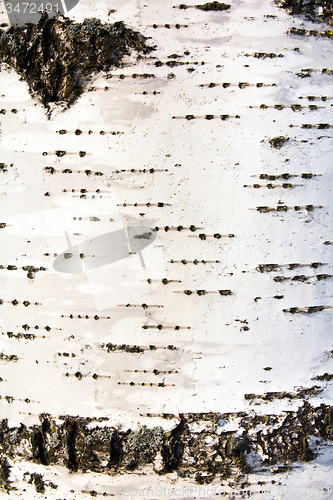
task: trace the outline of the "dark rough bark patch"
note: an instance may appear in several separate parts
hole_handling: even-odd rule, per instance
[[[214,2],[208,2],[204,4],[200,4],[195,6],[197,9],[205,11],[222,11],[229,10],[231,6],[230,4],[223,3],[216,1],[212,1]]]
[[[269,140],[269,143],[271,147],[277,149],[281,149],[281,148],[285,143],[289,141],[289,137],[283,136],[278,136]]]
[[[323,20],[329,24],[333,24],[333,4],[332,0],[277,0],[276,4],[285,9],[289,14],[294,15],[305,15],[309,19],[318,21],[319,20]],[[322,9],[322,14],[320,17],[318,14],[318,9],[320,6]]]
[[[37,493],[41,493],[41,494],[45,493],[45,484],[43,480],[43,476],[41,474],[33,473],[31,477],[32,477],[33,482]]]
[[[0,424],[0,478],[2,487],[6,487],[8,480],[8,464],[5,459],[13,461],[23,458],[33,463],[40,463],[47,448],[47,466],[55,464],[64,466],[73,471],[90,471],[107,474],[123,474],[130,470],[143,468],[148,463],[154,463],[158,455],[162,457],[160,466],[153,468],[157,474],[165,474],[174,470],[180,477],[194,478],[200,484],[208,483],[218,478],[223,479],[235,477],[240,473],[246,474],[255,472],[250,456],[256,456],[264,468],[268,466],[277,466],[280,472],[291,469],[296,462],[313,460],[318,452],[317,445],[324,442],[331,442],[333,435],[333,408],[323,404],[318,407],[312,407],[307,401],[295,411],[290,411],[280,415],[253,415],[243,412],[225,414],[209,413],[193,413],[177,415],[160,414],[160,418],[175,419],[175,424],[171,431],[166,431],[161,427],[143,427],[138,431],[116,429],[112,427],[88,427],[92,419],[66,416],[62,417],[63,423],[58,425],[47,415],[40,415],[41,425],[28,428],[22,425],[17,428],[9,428],[5,419]],[[238,431],[223,431],[224,424],[231,420],[237,421]],[[42,480],[37,474],[31,474],[32,481],[41,492],[43,487]],[[197,423],[201,429],[199,433],[191,428]]]
[[[77,458],[76,444],[76,440],[78,433],[78,422],[74,419],[68,419],[65,424],[66,432],[66,440],[67,462],[67,467],[71,470],[75,471],[78,469]]]
[[[177,468],[181,461],[184,451],[184,443],[183,441],[186,434],[188,435],[188,425],[186,421],[182,418],[180,423],[171,431],[170,438],[166,442],[163,447],[162,452],[164,463],[164,472],[169,472]]]
[[[208,2],[204,4],[199,4],[192,6],[191,6],[184,4],[180,4],[177,8],[185,10],[191,7],[195,7],[197,9],[204,11],[222,11],[229,10],[231,6],[230,4],[223,3],[216,1],[212,1],[214,2]]]
[[[2,457],[4,458],[0,458],[0,490],[4,490],[8,491],[10,488],[10,483],[9,479],[10,475],[10,466],[6,457]]]
[[[44,465],[47,465],[47,450],[45,446],[44,438],[43,434],[40,430],[36,430],[32,435],[32,444],[33,454],[34,458]]]
[[[44,104],[65,102],[69,105],[73,103],[82,92],[88,77],[99,72],[108,71],[113,67],[119,66],[123,57],[129,54],[132,49],[147,55],[153,48],[146,45],[146,38],[139,33],[128,28],[120,21],[113,24],[102,24],[100,20],[96,18],[85,19],[82,23],[75,23],[71,20],[61,16],[49,18],[45,13],[38,24],[28,24],[0,30],[0,62],[4,63],[15,70],[28,84],[30,93],[34,96],[38,96]]]

